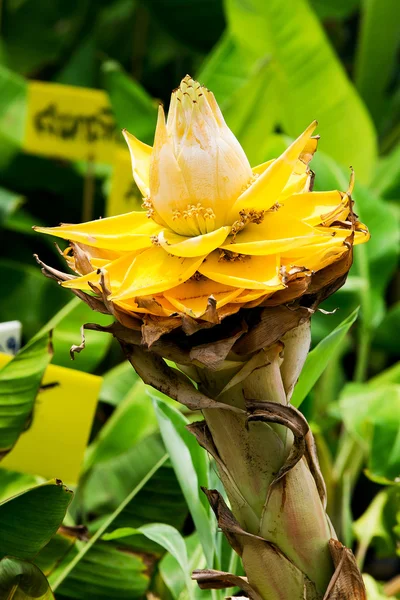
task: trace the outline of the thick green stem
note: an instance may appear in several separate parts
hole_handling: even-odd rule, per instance
[[[271,409],[271,403],[284,407],[284,414],[296,416],[296,412],[288,404],[288,396],[293,387],[292,381],[297,379],[305,354],[297,336],[298,352],[303,358],[294,361],[290,339],[286,340],[286,355],[292,359],[292,374],[288,364],[282,362],[283,345],[262,351],[247,363],[232,370],[213,372],[203,369],[198,370],[202,390],[219,401],[243,409],[243,414],[217,409],[204,410],[208,439],[202,443],[214,456],[235,517],[243,530],[257,537],[243,538],[242,560],[250,584],[266,600],[290,600],[307,598],[322,599],[334,571],[329,549],[329,539],[335,536],[326,513],[318,482],[306,455],[296,457],[297,462],[292,462],[294,443],[302,445],[293,434],[290,423],[276,417],[248,421],[247,406],[257,401],[262,410],[263,403]],[[284,476],[277,480],[277,475],[289,464]],[[304,590],[307,585],[309,589],[306,597]],[[306,337],[303,342],[308,347],[308,342]]]

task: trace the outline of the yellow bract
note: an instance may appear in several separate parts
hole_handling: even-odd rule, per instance
[[[231,230],[230,226],[225,226],[206,234],[193,237],[187,237],[181,236],[165,228],[158,236],[157,240],[160,245],[170,254],[183,257],[194,257],[208,254],[217,248],[222,246]]]
[[[68,264],[79,276],[64,281],[63,286],[101,294],[125,312],[144,313],[167,317],[184,315],[198,319],[215,319],[215,313],[224,316],[236,311],[242,306],[252,307],[291,284],[288,272],[312,274],[334,263],[347,253],[351,244],[363,243],[369,239],[368,231],[353,217],[351,197],[353,178],[347,193],[337,191],[313,192],[310,188],[313,177],[308,165],[316,149],[318,137],[311,137],[317,125],[315,121],[278,157],[252,169],[239,143],[226,124],[213,94],[187,75],[172,95],[168,120],[160,106],[153,148],[142,143],[124,129],[124,136],[131,152],[133,176],[144,198],[144,210],[77,225],[66,225],[38,230],[70,241],[72,247],[63,252]]]

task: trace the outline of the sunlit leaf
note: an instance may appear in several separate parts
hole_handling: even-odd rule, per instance
[[[207,487],[208,481],[208,459],[204,450],[199,447],[195,439],[185,428],[187,421],[181,413],[154,396],[153,400],[163,440],[168,451],[180,485],[195,524],[209,565],[213,564],[213,549],[212,521],[210,517],[209,507],[205,503],[205,498],[200,489],[200,485]]]
[[[363,574],[363,578],[367,593],[368,600],[396,600],[395,596],[389,596],[385,593],[384,586],[375,580],[371,575],[367,574]]]
[[[119,540],[132,535],[141,534],[160,545],[172,555],[178,563],[182,571],[184,577],[186,588],[191,599],[193,597],[192,592],[193,586],[191,580],[187,552],[184,540],[180,533],[174,528],[168,525],[161,523],[153,523],[134,529],[129,527],[116,530],[102,537],[106,540]]]
[[[319,123],[318,131],[321,135],[321,149],[346,166],[352,164],[363,181],[369,181],[376,158],[376,135],[369,116],[328,41],[321,25],[306,0],[288,0],[283,3],[278,0],[249,0],[245,3],[238,0],[228,0],[227,5],[227,15],[231,30],[237,40],[260,57],[270,54],[274,67],[274,85],[279,91],[279,100],[281,108],[281,118],[287,133],[295,138],[316,118]]]
[[[165,583],[172,594],[175,600],[181,599],[186,587],[185,581],[182,570],[179,568],[179,564],[174,556],[168,553],[162,559],[159,564],[159,571]],[[196,533],[184,539],[189,561],[189,567],[191,571],[197,568],[206,568],[206,560],[197,534]],[[200,590],[194,581],[192,585],[195,597],[203,598],[203,600],[211,600],[211,590],[207,595],[207,590]]]
[[[355,64],[355,84],[375,120],[379,125],[384,115],[385,101],[389,82],[393,73],[396,61],[398,48],[400,47],[400,31],[398,25],[400,18],[400,6],[397,0],[366,0],[362,5],[361,27],[360,31]]]
[[[298,381],[295,387],[291,402],[294,406],[298,407],[305,398],[325,369],[332,358],[338,350],[346,335],[357,318],[358,314],[358,309],[348,317],[325,338],[309,353]]]
[[[341,416],[348,431],[368,453],[367,473],[373,478],[383,483],[399,481],[400,471],[400,435],[398,419],[400,412],[400,386],[391,384],[376,387],[365,384],[357,384],[353,383],[346,385],[339,399],[339,407]]]
[[[366,553],[371,544],[376,548],[381,556],[389,556],[395,549],[395,539],[392,530],[396,523],[396,507],[400,498],[398,489],[388,488],[378,493],[362,516],[353,524],[354,533],[359,543],[358,552],[358,559],[361,566],[364,561]]]
[[[265,145],[268,141],[268,135],[278,120],[279,114],[279,107],[277,90],[274,84],[274,73],[269,54],[262,57],[255,56],[237,43],[231,34],[226,33],[214,49],[207,59],[198,75],[198,79],[213,91],[229,126],[238,138],[244,149],[250,162],[254,166],[264,161],[265,157]]]

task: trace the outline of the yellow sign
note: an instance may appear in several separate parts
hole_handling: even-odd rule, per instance
[[[23,147],[26,152],[49,157],[56,157],[73,160],[90,160],[100,163],[113,163],[116,146],[116,142],[120,141],[121,135],[115,121],[108,96],[104,91],[36,81],[29,81],[28,88],[27,115]]]
[[[110,190],[107,200],[106,217],[141,209],[142,198],[132,176],[131,159],[113,115],[109,98],[104,91],[52,83],[35,81],[29,81],[28,86],[27,112],[23,150],[32,154],[69,160],[85,160],[100,163],[113,164],[113,174],[111,179]]]
[[[111,181],[110,190],[107,201],[106,216],[112,216],[129,212],[141,210],[141,206],[143,201],[141,194],[133,178],[130,154],[128,149],[118,148],[115,155],[115,159]]]
[[[49,365],[44,376],[43,385],[56,384],[41,391],[36,399],[32,422],[28,430],[22,433],[13,449],[1,462],[1,467],[20,472],[44,476],[47,479],[58,478],[69,484],[75,484],[78,480],[80,469],[90,432],[102,381],[101,377],[54,365]],[[0,369],[13,357],[0,353]]]

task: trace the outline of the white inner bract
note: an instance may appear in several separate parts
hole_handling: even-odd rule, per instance
[[[164,111],[160,110],[150,168],[150,201],[156,213],[170,228],[180,235],[193,236],[208,233],[224,225],[228,225],[227,216],[233,203],[246,188],[253,177],[252,169],[244,152],[237,140],[226,124],[212,93],[187,76],[172,96],[167,122],[165,122]]]

